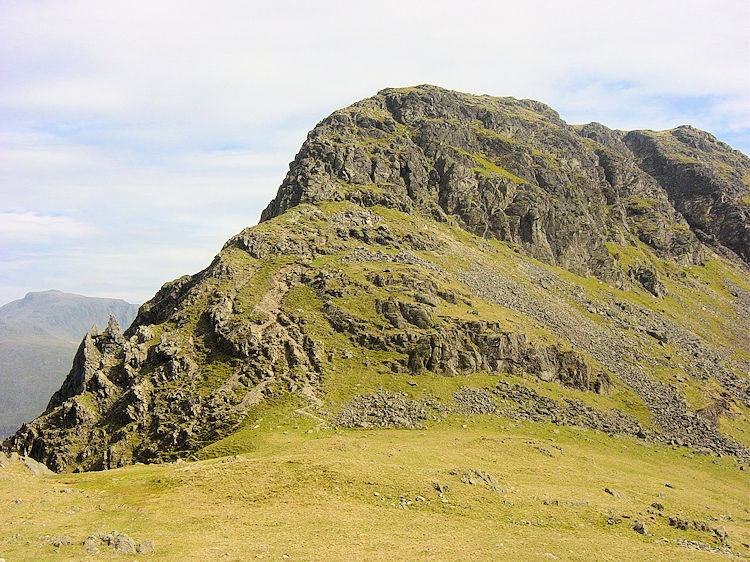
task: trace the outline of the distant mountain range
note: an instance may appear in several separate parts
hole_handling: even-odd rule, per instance
[[[0,400],[0,438],[7,436],[17,429],[23,422],[29,421],[42,412],[54,391],[58,388],[68,372],[80,340],[94,324],[106,327],[110,313],[125,328],[131,323],[137,311],[138,306],[119,299],[95,298],[53,290],[39,292],[30,292],[23,298],[0,307]]]

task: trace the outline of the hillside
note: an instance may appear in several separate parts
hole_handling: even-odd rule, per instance
[[[20,430],[8,444],[59,470],[110,468],[138,461],[166,460],[220,450],[221,440],[245,431],[254,408],[270,396],[283,400],[328,423],[357,427],[415,427],[453,412],[468,411],[573,424],[745,458],[749,456],[750,288],[744,243],[748,230],[748,158],[707,134],[685,126],[661,133],[613,131],[599,124],[571,127],[541,102],[470,95],[426,86],[383,92],[330,115],[310,133],[260,224],[231,238],[206,270],[166,284],[142,309],[124,336],[115,328],[89,333],[81,344],[71,372],[42,417]]]
[[[252,420],[241,455],[202,461],[128,466],[111,470],[35,478],[22,462],[0,461],[0,555],[7,560],[97,560],[119,552],[122,560],[531,560],[577,560],[636,561],[737,559],[731,553],[750,554],[750,524],[747,511],[748,480],[733,458],[691,454],[688,450],[649,443],[643,440],[539,422],[500,420],[491,415],[461,416],[421,429],[315,429],[316,421],[302,414],[279,415],[266,410]],[[151,542],[156,553],[136,556],[135,547]],[[645,523],[645,535],[632,529],[639,521]],[[132,540],[102,541],[114,534]]]
[[[51,395],[60,385],[69,371],[73,357],[81,339],[94,324],[106,326],[110,313],[123,325],[128,326],[135,316],[138,307],[117,299],[94,298],[52,290],[28,293],[25,297],[0,307],[0,385],[4,389],[0,396],[0,437],[7,437],[24,422],[31,420],[43,411]]]
[[[85,335],[68,376],[40,417],[19,429],[4,445],[64,473],[117,468],[116,473],[59,475],[27,486],[30,502],[46,486],[68,483],[84,490],[71,519],[54,524],[62,532],[108,532],[117,525],[164,545],[161,556],[210,558],[223,549],[238,560],[253,554],[318,558],[325,542],[336,558],[495,557],[532,558],[658,559],[749,552],[750,522],[742,505],[750,490],[743,472],[750,459],[750,278],[747,245],[750,222],[750,159],[704,132],[686,126],[667,131],[615,131],[596,123],[572,127],[541,102],[465,94],[428,86],[386,90],[332,114],[311,131],[259,224],[232,237],[205,270],[164,284],[123,334],[115,323]],[[443,530],[450,540],[414,542],[413,528]],[[204,540],[210,529],[222,529],[220,539]],[[46,547],[31,539],[16,550]],[[191,519],[184,506],[207,516]],[[259,544],[243,543],[250,532]]]

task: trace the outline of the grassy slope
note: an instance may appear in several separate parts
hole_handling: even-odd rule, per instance
[[[537,289],[522,265],[528,261],[580,289],[583,297],[604,308],[611,306],[614,299],[646,309],[692,331],[711,344],[746,358],[750,352],[747,342],[748,331],[733,305],[730,285],[750,291],[750,279],[733,264],[714,255],[705,266],[681,266],[659,259],[640,241],[634,240],[632,246],[610,246],[624,272],[634,263],[652,266],[668,290],[668,296],[659,300],[636,284],[629,290],[620,290],[591,277],[585,278],[519,255],[506,243],[484,240],[455,227],[379,207],[374,211],[395,235],[418,231],[427,233],[442,244],[439,250],[419,252],[422,257],[450,271],[471,268],[478,263],[493,269],[532,293]],[[469,298],[471,308],[464,302],[453,305],[443,302],[434,311],[436,317],[443,315],[470,320],[498,321],[509,329],[524,332],[531,340],[570,346],[561,337],[522,313],[484,301],[471,294],[468,288],[439,274],[400,264],[378,262],[348,263],[338,261],[335,255],[315,259],[313,265],[334,273],[342,272],[350,279],[360,283],[367,289],[351,289],[335,303],[357,316],[389,329],[383,319],[374,314],[374,301],[392,296],[408,300],[412,291],[401,285],[383,288],[374,287],[370,280],[374,274],[386,271],[432,281],[444,289]],[[407,384],[407,376],[390,372],[386,362],[397,358],[396,354],[357,349],[353,358],[344,358],[341,353],[354,347],[344,335],[332,332],[321,311],[322,303],[310,288],[298,287],[285,296],[284,309],[304,318],[306,330],[325,344],[325,348],[334,352],[334,358],[320,390],[321,396],[330,406],[339,406],[356,395],[388,388],[419,397],[420,392]],[[650,338],[641,338],[638,351],[648,357],[652,376],[677,387],[693,409],[704,408],[720,396],[721,389],[712,378],[701,380],[685,375],[685,368],[692,360],[688,352],[671,345],[662,346]],[[528,376],[521,383],[553,398],[574,398],[604,410],[619,408],[649,426],[650,414],[640,398],[616,379],[614,390],[605,396],[569,389]],[[520,383],[515,376],[479,374],[473,377],[446,378],[431,376],[419,377],[419,389],[446,400],[461,386],[493,386],[499,378]],[[730,416],[722,419],[722,430],[750,447],[750,411],[736,402]],[[569,298],[566,305],[595,322],[608,322],[604,318],[588,312]],[[320,208],[329,215],[354,206],[346,203],[323,203]],[[472,308],[477,315],[467,314]]]
[[[290,290],[282,304],[286,311],[304,319],[306,330],[334,354],[318,393],[327,404],[316,412],[300,396],[282,395],[256,406],[237,432],[199,451],[200,462],[131,467],[96,473],[62,475],[39,480],[0,469],[0,556],[9,559],[80,559],[84,554],[80,543],[88,534],[116,529],[137,539],[156,541],[159,559],[213,559],[226,552],[230,560],[288,555],[295,559],[550,559],[545,553],[564,559],[638,560],[711,559],[718,555],[686,550],[673,542],[677,537],[716,544],[709,534],[673,529],[662,516],[647,513],[650,503],[662,502],[665,514],[706,521],[729,532],[734,550],[749,553],[750,517],[746,507],[750,483],[732,459],[695,455],[686,448],[673,449],[585,430],[528,423],[518,425],[502,418],[449,416],[445,421],[428,422],[426,430],[325,430],[312,415],[330,413],[353,396],[384,388],[406,392],[412,398],[430,394],[447,401],[462,386],[493,386],[499,378],[522,383],[552,397],[573,396],[603,409],[618,407],[647,423],[649,414],[634,393],[621,385],[606,397],[572,390],[531,377],[485,374],[448,378],[427,374],[410,377],[383,369],[389,352],[366,352],[345,360],[342,352],[353,347],[347,338],[332,331],[321,311],[322,301],[308,286]],[[671,295],[657,300],[641,289],[628,292],[537,263],[577,286],[594,303],[605,303],[612,296],[668,316],[720,346],[733,345],[735,318],[726,288],[729,281],[748,289],[748,278],[717,258],[704,267],[681,267],[660,261],[641,246],[611,248],[625,271],[633,260],[655,265]],[[519,264],[524,260],[506,244],[485,241],[453,227],[383,209],[376,210],[395,234],[423,229],[446,244],[447,251],[420,254],[450,270],[462,269],[479,259],[532,289]],[[396,264],[338,262],[336,256],[322,256],[311,265],[340,271],[368,286],[335,302],[358,316],[382,323],[373,313],[374,298],[388,297],[387,288],[374,288],[366,279],[385,267],[395,274],[410,268]],[[680,386],[695,409],[716,391],[713,380],[675,379],[683,359],[676,350],[654,346],[641,351],[652,358],[668,352],[675,358],[657,375]],[[478,318],[499,321],[536,339],[559,342],[559,338],[525,315],[471,297]],[[280,263],[269,264],[269,271],[230,247],[226,257],[258,277],[241,290],[247,315]],[[738,407],[733,417],[721,419],[723,431],[750,445],[750,413]],[[450,471],[485,470],[496,478],[499,490],[463,483]],[[70,536],[74,544],[55,551],[43,536]],[[219,358],[205,383],[215,387],[225,375]],[[630,529],[633,520],[644,518],[652,535],[645,538]],[[434,276],[434,282],[459,294],[467,292],[460,284]],[[442,303],[435,313],[461,317],[461,307]],[[320,207],[328,214],[345,209],[348,204],[325,204]],[[607,517],[629,515],[621,524],[607,525]],[[442,498],[434,488],[434,481],[450,486]],[[413,503],[405,510],[398,507],[400,494]],[[605,486],[623,493],[624,499],[603,492]],[[195,331],[197,319],[191,319],[183,329]],[[59,493],[60,488],[76,488],[83,492]]]
[[[548,553],[567,560],[616,560],[715,559],[718,555],[687,550],[674,544],[676,537],[712,543],[711,535],[669,527],[664,516],[647,514],[650,503],[659,502],[665,506],[664,514],[704,520],[728,530],[735,551],[749,552],[742,544],[750,542],[750,521],[745,499],[750,495],[749,481],[732,460],[692,456],[685,450],[651,446],[626,438],[611,437],[591,431],[477,418],[470,420],[456,417],[421,431],[395,430],[307,430],[315,421],[303,415],[278,415],[284,408],[276,408],[277,415],[258,420],[253,430],[255,450],[239,457],[163,465],[135,466],[109,471],[37,479],[0,469],[0,555],[9,559],[84,559],[81,543],[90,533],[119,530],[138,540],[154,539],[159,559],[214,559],[226,552],[228,561],[259,557],[277,560],[286,553],[293,559],[549,559]],[[450,471],[485,470],[497,480],[497,489],[463,483]],[[51,544],[38,538],[45,535],[70,537],[74,543],[55,552]],[[629,528],[635,519],[645,519],[652,536],[644,537]],[[607,525],[607,517],[629,515],[621,524]],[[441,498],[434,486],[434,481],[449,487]],[[621,499],[603,492],[604,486],[622,493]],[[405,509],[398,507],[400,495],[412,503]]]
[[[681,266],[658,259],[642,242],[634,241],[632,246],[610,246],[610,250],[625,272],[634,262],[654,266],[670,294],[660,300],[635,284],[631,290],[620,290],[591,277],[585,278],[517,254],[507,243],[484,240],[459,228],[376,206],[375,213],[396,237],[423,231],[440,244],[439,250],[418,252],[420,256],[448,271],[471,269],[475,263],[491,268],[533,294],[538,291],[523,266],[530,261],[538,268],[581,290],[583,297],[603,307],[611,306],[613,299],[641,307],[689,329],[710,343],[748,357],[747,332],[733,307],[730,284],[750,291],[750,280],[732,264],[715,256],[704,266]],[[639,396],[615,378],[613,390],[606,395],[578,391],[527,376],[522,379],[504,374],[484,374],[447,378],[428,374],[414,377],[392,372],[389,364],[400,356],[391,352],[367,350],[353,345],[346,335],[334,332],[322,312],[323,301],[309,286],[297,286],[286,294],[281,305],[289,315],[304,319],[305,332],[322,342],[332,358],[326,365],[322,385],[315,391],[327,405],[317,411],[319,415],[331,414],[357,394],[366,394],[383,389],[404,392],[415,399],[429,394],[447,401],[461,386],[493,386],[501,379],[522,384],[554,399],[575,398],[602,410],[617,408],[651,426],[651,415]],[[566,341],[525,314],[481,300],[460,283],[441,274],[413,266],[386,262],[346,262],[339,259],[355,246],[368,246],[354,239],[336,255],[318,256],[309,266],[335,274],[342,273],[350,280],[343,297],[332,299],[336,305],[369,322],[372,330],[390,330],[384,319],[375,313],[374,299],[392,296],[407,301],[416,292],[403,285],[375,287],[371,280],[374,274],[384,272],[429,281],[464,298],[456,306],[443,302],[433,311],[436,316],[501,322],[508,329],[524,332],[530,339],[570,347]],[[638,351],[649,359],[651,375],[680,389],[693,409],[707,406],[720,396],[721,389],[714,379],[701,380],[686,375],[685,368],[692,359],[688,353],[672,345],[661,346],[653,339],[641,336]],[[238,291],[244,317],[256,315],[253,308],[270,285],[272,276],[294,260],[288,256],[259,261],[231,246],[221,252],[225,260],[243,273],[246,282]],[[305,210],[300,207],[254,229],[271,233],[294,231],[298,236],[310,236],[306,229],[319,226],[297,216]],[[196,381],[204,394],[220,385],[236,368],[229,358],[217,355],[205,364],[203,378]],[[735,402],[730,416],[721,419],[722,431],[750,447],[750,410]],[[236,438],[210,445],[200,456],[238,453],[245,447],[242,428]],[[592,322],[608,322],[558,291],[563,303]],[[352,203],[323,203],[318,208],[328,216],[359,208]],[[179,329],[199,341],[196,316]],[[378,245],[368,245],[371,250],[395,251]],[[295,407],[306,406],[301,397]]]

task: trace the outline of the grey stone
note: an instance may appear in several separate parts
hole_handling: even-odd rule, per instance
[[[139,554],[150,554],[156,552],[156,548],[152,540],[145,540],[140,542],[136,546],[136,552]]]
[[[62,536],[60,537],[56,537],[51,540],[52,545],[56,547],[73,544],[69,536]]]
[[[619,499],[627,499],[625,495],[622,492],[605,487],[603,491]]]

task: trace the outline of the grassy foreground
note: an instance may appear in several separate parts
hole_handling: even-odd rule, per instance
[[[321,430],[310,427],[316,421],[301,414],[284,419],[256,419],[256,447],[240,455],[196,462],[127,467],[117,470],[36,478],[18,464],[0,469],[0,556],[6,560],[70,560],[124,558],[103,548],[97,556],[86,556],[81,542],[91,533],[123,532],[137,540],[153,540],[158,552],[133,558],[181,560],[245,559],[348,560],[439,559],[446,560],[711,560],[728,555],[691,550],[677,544],[679,538],[719,546],[712,533],[669,527],[668,516],[705,521],[728,532],[734,553],[750,553],[749,478],[733,459],[694,455],[687,449],[663,447],[583,429],[565,428],[479,416],[469,419],[455,417],[420,430]],[[631,528],[635,521],[645,521],[649,535],[640,535]],[[50,539],[67,536],[72,544],[55,547]],[[649,506],[662,503],[663,511]]]

